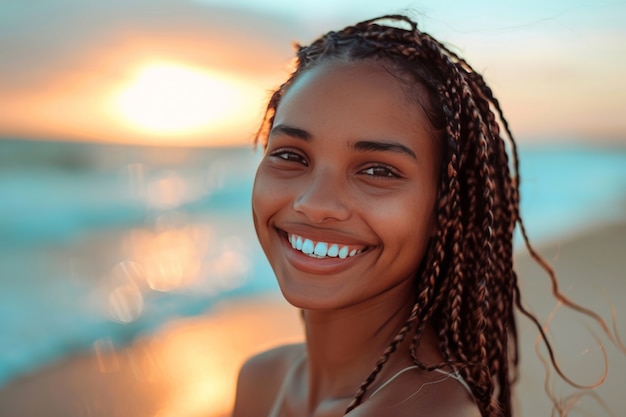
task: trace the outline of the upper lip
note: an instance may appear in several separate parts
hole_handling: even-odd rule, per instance
[[[293,225],[276,226],[276,229],[280,232],[286,233],[288,235],[293,234],[318,242],[324,242],[332,244],[337,244],[349,246],[353,246],[370,247],[375,245],[362,239],[355,238],[349,234],[338,231],[334,229],[316,227],[307,225],[297,224],[291,224]]]

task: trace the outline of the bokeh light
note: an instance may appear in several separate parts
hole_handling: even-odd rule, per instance
[[[136,286],[129,284],[115,288],[109,295],[109,311],[112,319],[121,323],[130,323],[139,317],[143,309],[143,298],[142,294]]]

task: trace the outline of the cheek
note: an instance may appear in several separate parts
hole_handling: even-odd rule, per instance
[[[268,198],[265,196],[271,195],[267,189],[267,185],[262,176],[258,172],[254,181],[252,192],[251,202],[252,206],[252,211],[254,223],[258,234],[259,223],[262,223],[264,218],[267,211]]]
[[[268,236],[269,238],[268,225],[269,219],[271,215],[272,209],[270,206],[272,199],[267,197],[272,195],[270,191],[267,189],[267,185],[258,172],[253,185],[251,201],[253,222],[258,241],[267,257],[269,246]]]
[[[281,208],[285,206],[287,195],[284,183],[281,187],[281,182],[266,173],[262,164],[258,170],[254,181],[251,198],[253,219],[258,233],[260,227],[267,225],[268,219]]]
[[[388,242],[394,242],[403,247],[415,247],[416,242],[420,242],[418,250],[421,251],[431,237],[436,233],[435,196],[428,193],[417,198],[415,197],[400,200],[391,206],[386,207],[381,210],[377,211],[376,216],[379,220],[379,231],[386,236]]]

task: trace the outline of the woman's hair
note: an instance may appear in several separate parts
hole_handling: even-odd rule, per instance
[[[385,363],[405,338],[412,337],[411,354],[415,363],[424,369],[447,368],[457,371],[470,387],[483,416],[512,416],[511,388],[517,376],[518,352],[517,332],[514,311],[515,306],[533,321],[546,342],[554,366],[564,379],[568,380],[560,371],[539,321],[522,306],[516,274],[513,267],[513,230],[518,223],[531,255],[549,272],[556,297],[563,303],[593,317],[605,327],[604,322],[592,312],[574,304],[558,292],[553,271],[530,246],[519,214],[519,177],[516,145],[498,102],[482,77],[469,66],[467,62],[428,34],[420,31],[412,20],[403,15],[389,15],[359,23],[337,32],[331,31],[307,46],[298,46],[295,72],[271,96],[257,139],[265,145],[280,101],[288,89],[303,72],[323,63],[377,61],[396,77],[407,93],[427,115],[442,156],[437,210],[437,233],[431,240],[415,280],[415,304],[409,318],[360,387],[346,412],[358,406]],[[436,330],[444,363],[423,363],[415,353],[428,324]],[[511,162],[507,155],[507,146],[511,155]],[[391,26],[380,21],[396,23]]]

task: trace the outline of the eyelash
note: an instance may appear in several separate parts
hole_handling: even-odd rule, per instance
[[[390,166],[383,164],[375,164],[360,170],[359,173],[377,179],[396,179],[401,177],[397,170]],[[300,154],[300,153],[284,149],[279,149],[270,153],[271,156],[287,162],[294,162],[303,164],[304,166],[308,166],[309,164],[305,157]],[[378,175],[374,172],[384,170],[384,174]],[[367,171],[371,171],[371,173],[367,173]]]
[[[272,152],[270,155],[288,162],[297,162],[301,163],[306,166],[309,165],[307,160],[300,154],[296,152],[288,150],[283,149],[279,149]]]
[[[387,165],[381,164],[376,164],[378,165],[373,165],[366,168],[360,171],[362,174],[376,178],[385,179],[393,179],[400,178],[400,176],[394,168]],[[380,175],[374,174],[378,170],[384,170],[386,174]],[[366,173],[368,171],[372,171],[372,174]]]

